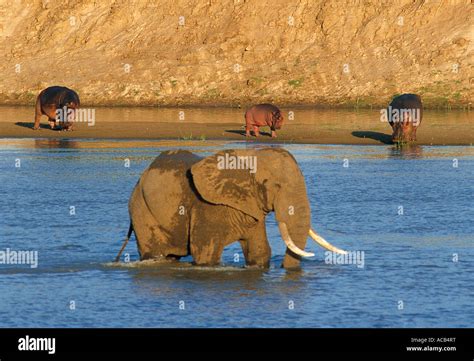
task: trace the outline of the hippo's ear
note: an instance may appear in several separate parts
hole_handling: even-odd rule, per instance
[[[253,173],[256,171],[256,158],[251,151],[243,150],[226,150],[204,159],[192,166],[191,171],[194,184],[198,192],[204,200],[214,204],[219,204],[226,205],[241,211],[249,215],[258,220],[262,220],[265,214],[259,204],[259,200],[257,192],[257,184]]]

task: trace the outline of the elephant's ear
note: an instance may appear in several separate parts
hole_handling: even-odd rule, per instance
[[[264,217],[263,209],[259,206],[259,201],[257,185],[254,175],[251,171],[256,172],[256,157],[253,158],[255,162],[255,169],[236,169],[234,161],[239,161],[241,166],[246,161],[251,165],[252,160],[243,158],[238,159],[237,157],[246,155],[232,150],[226,150],[206,158],[195,164],[191,167],[191,171],[194,184],[198,192],[204,200],[214,204],[219,204],[226,205],[241,211],[249,215],[258,220],[262,220]],[[248,156],[253,156],[248,153]]]

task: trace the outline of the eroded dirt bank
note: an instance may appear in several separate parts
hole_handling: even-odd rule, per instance
[[[280,104],[313,104],[327,106],[384,106],[394,94],[405,92],[420,92],[427,107],[468,107],[472,97],[473,63],[472,6],[469,1],[322,1],[254,0],[215,1],[165,0],[157,1],[91,0],[75,1],[3,0],[0,4],[0,74],[0,104],[32,104],[41,88],[55,84],[67,85],[78,91],[85,105],[235,105],[270,101]]]

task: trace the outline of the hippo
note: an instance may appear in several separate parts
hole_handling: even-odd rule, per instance
[[[254,134],[257,138],[259,135],[259,126],[269,126],[271,130],[271,136],[276,138],[276,129],[281,129],[284,119],[282,114],[279,108],[271,104],[259,104],[253,106],[248,109],[245,114],[245,118],[246,136],[250,136],[250,131],[253,127]]]
[[[80,102],[78,94],[74,91],[66,87],[60,86],[52,86],[41,91],[36,100],[34,130],[40,129],[40,119],[42,115],[46,115],[49,119],[49,124],[51,129],[55,129],[57,120],[60,120],[60,130],[73,130],[73,123],[68,121],[74,110],[80,106]]]
[[[421,122],[423,114],[423,109],[420,95],[414,94],[403,94],[394,98],[389,105],[386,111],[387,119],[393,130],[392,139],[393,143],[402,143],[416,141],[416,131]]]

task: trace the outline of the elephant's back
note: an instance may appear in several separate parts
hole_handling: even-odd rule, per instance
[[[174,170],[179,169],[188,169],[194,164],[202,159],[202,158],[186,150],[174,150],[172,151],[166,151],[161,153],[150,165],[148,169],[161,169],[163,170],[170,169]]]
[[[129,204],[129,210],[139,245],[141,256],[146,258],[169,254],[182,256],[187,254],[187,247],[189,216],[191,212],[192,201],[194,196],[189,177],[189,168],[201,158],[187,151],[173,151],[171,152],[164,152],[152,162],[142,175],[133,192]]]
[[[188,151],[179,150],[175,151],[167,151],[162,153],[155,159],[144,173],[139,181],[145,200],[150,201],[148,205],[152,213],[162,215],[166,212],[165,208],[170,209],[174,212],[181,206],[186,206],[191,195],[191,187],[189,173],[191,166],[202,159],[202,158]]]

